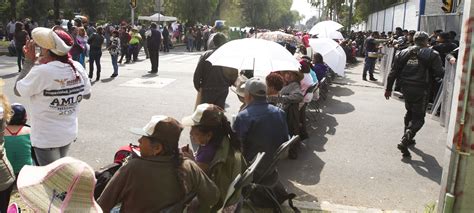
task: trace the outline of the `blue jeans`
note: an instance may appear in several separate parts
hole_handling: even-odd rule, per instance
[[[369,75],[371,79],[375,77],[373,75],[377,58],[371,58],[366,56],[365,59],[365,63],[363,71],[363,78],[366,79],[367,75],[367,70],[369,73]]]
[[[96,65],[97,69],[97,73],[96,78],[98,79],[100,78],[101,68],[100,59],[102,55],[102,52],[100,51],[91,51],[89,55],[89,78],[92,79],[94,68],[94,62]]]
[[[117,63],[118,59],[118,55],[111,55],[112,63],[114,71],[113,74],[115,74],[113,75],[118,74],[118,61]]]
[[[187,50],[189,51],[193,51],[194,45],[194,39],[187,39]]]
[[[17,64],[20,72],[21,68],[22,70],[22,66],[24,59],[24,55],[22,47],[18,48],[17,46],[16,50],[17,56]]]

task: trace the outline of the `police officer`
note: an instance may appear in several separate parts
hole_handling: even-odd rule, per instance
[[[415,144],[414,138],[416,134],[423,126],[431,82],[437,79],[441,79],[444,73],[442,66],[441,60],[437,51],[428,48],[429,35],[424,32],[416,32],[414,36],[415,46],[408,47],[397,54],[394,60],[392,69],[389,75],[385,95],[387,100],[391,97],[393,85],[395,80],[399,80],[402,85],[402,92],[405,98],[405,107],[407,111],[404,119],[405,129],[403,137],[398,145],[398,149],[402,152],[403,157],[411,157],[408,147]]]

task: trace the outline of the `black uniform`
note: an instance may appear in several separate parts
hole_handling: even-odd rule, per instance
[[[405,127],[404,137],[407,140],[402,142],[405,146],[413,139],[416,134],[423,126],[428,97],[431,83],[437,78],[441,78],[444,74],[440,57],[438,52],[429,48],[422,48],[418,46],[412,46],[398,53],[395,57],[392,69],[388,77],[387,87],[386,91],[392,91],[393,85],[395,80],[400,81],[405,99],[405,105],[407,112],[404,119]]]

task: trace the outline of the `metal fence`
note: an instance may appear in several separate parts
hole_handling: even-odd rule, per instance
[[[461,14],[442,14],[438,15],[425,15],[421,16],[420,25],[420,30],[430,33],[436,30],[442,30],[447,32],[451,31],[455,31],[458,35],[459,37],[461,28],[462,16]]]

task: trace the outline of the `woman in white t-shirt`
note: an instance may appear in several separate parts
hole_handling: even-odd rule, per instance
[[[28,41],[23,49],[26,58],[24,67],[17,80],[15,87],[15,94],[18,96],[29,97],[30,103],[31,129],[31,142],[37,158],[38,164],[42,165],[46,165],[58,159],[66,156],[70,145],[77,138],[78,126],[77,113],[80,102],[84,99],[90,99],[91,87],[90,81],[85,73],[83,66],[71,59],[68,53],[74,43],[73,39],[64,31],[58,28],[54,30],[46,28],[39,27],[32,30],[32,36],[33,40]],[[38,59],[39,65],[33,65],[37,60],[35,52],[35,44],[41,47],[41,57]]]

